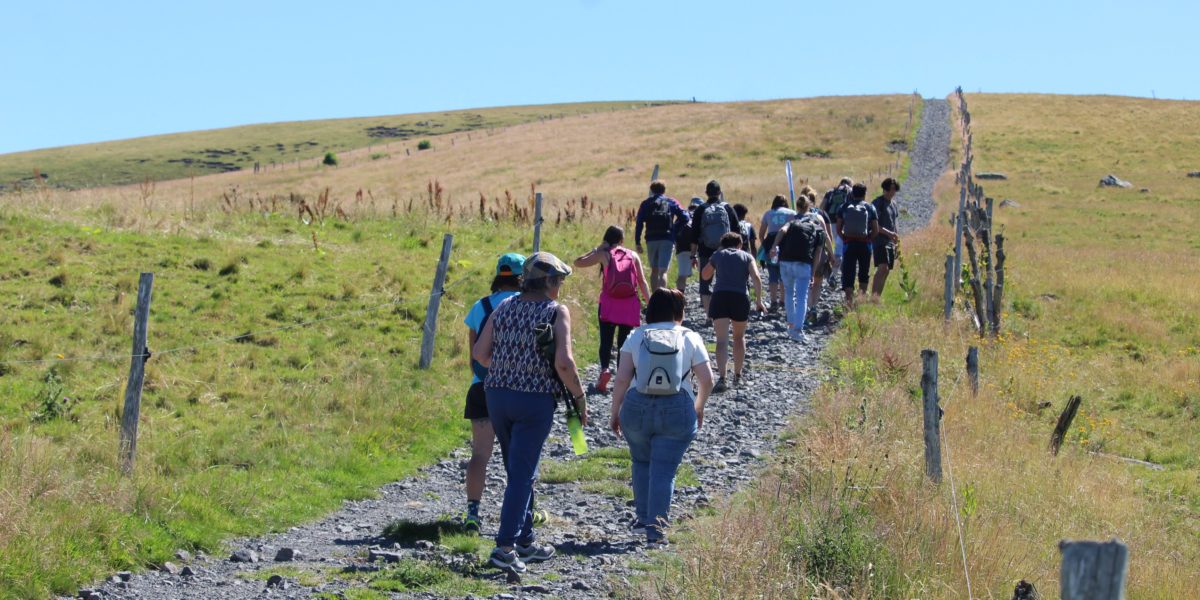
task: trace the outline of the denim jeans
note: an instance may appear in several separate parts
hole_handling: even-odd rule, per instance
[[[630,449],[632,464],[632,481],[635,509],[638,521],[646,525],[648,539],[658,539],[662,537],[661,527],[667,520],[674,490],[675,475],[684,454],[696,434],[697,417],[692,396],[686,390],[670,396],[651,396],[642,394],[631,386],[620,409],[621,429]]]
[[[789,325],[797,329],[803,329],[806,315],[808,294],[812,276],[812,264],[796,261],[780,261],[780,267],[784,288],[784,302],[786,309],[786,315]]]
[[[528,545],[534,541],[533,520],[533,488],[543,447],[551,429],[556,404],[554,397],[549,394],[525,393],[502,388],[487,388],[486,393],[489,415],[501,447],[507,478],[496,541],[496,546],[511,546],[517,543]]]

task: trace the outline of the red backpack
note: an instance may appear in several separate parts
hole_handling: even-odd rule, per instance
[[[636,263],[633,253],[622,247],[610,249],[610,259],[607,267],[604,271],[603,282],[603,289],[606,295],[615,298],[625,298],[635,296],[637,292],[637,274]]]

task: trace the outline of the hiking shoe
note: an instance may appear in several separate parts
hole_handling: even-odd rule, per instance
[[[807,338],[801,329],[790,329],[788,333],[788,337],[793,341],[802,342],[806,342]]]
[[[515,546],[515,552],[519,555],[519,559],[528,562],[539,562],[548,560],[554,556],[556,552],[554,546],[549,544],[537,544],[536,542],[529,545],[523,545],[519,544]]]
[[[635,520],[631,525],[630,531],[632,535],[641,536],[645,536],[647,531],[647,525],[639,521]]]
[[[648,539],[646,545],[647,549],[652,550],[661,550],[669,548],[669,541],[664,537],[658,537],[660,538]]]
[[[712,390],[713,393],[721,393],[727,391],[728,388],[726,382],[725,377],[721,376],[717,381]]]
[[[480,530],[480,520],[479,515],[467,513],[463,519],[463,528],[465,532],[470,533],[478,534]]]
[[[494,566],[517,573],[524,573],[527,569],[526,565],[521,559],[516,550],[504,551],[499,547],[495,547],[492,551],[489,558],[489,563]]]
[[[605,369],[600,372],[598,379],[595,385],[596,390],[601,393],[608,393],[608,385],[612,376],[611,370]]]
[[[730,381],[729,388],[734,389],[738,389],[742,381],[742,375],[736,373],[732,375]]]

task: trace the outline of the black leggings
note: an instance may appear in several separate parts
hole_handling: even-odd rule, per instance
[[[613,350],[613,338],[615,332],[618,351],[618,366],[619,364],[619,349],[625,342],[633,327],[605,322],[601,320],[599,323],[599,331],[600,335],[599,346],[599,362],[602,370],[608,370]]]

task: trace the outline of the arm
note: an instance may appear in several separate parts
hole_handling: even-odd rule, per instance
[[[573,265],[577,268],[584,268],[600,264],[606,264],[607,260],[609,247],[607,243],[603,242],[601,244],[587,253],[578,257],[573,261]]]
[[[701,277],[705,280],[710,280],[714,277],[716,270],[713,262],[710,260],[705,266],[701,273]]]
[[[644,225],[646,218],[646,202],[643,201],[638,210],[636,218],[635,233],[634,241],[636,249],[640,252],[642,246],[641,239]]]
[[[749,264],[750,268],[749,270],[750,276],[754,284],[756,295],[756,307],[759,312],[765,312],[765,306],[763,302],[763,282],[757,266],[757,261],[751,260]]]
[[[836,233],[844,239],[845,237],[843,233],[844,222],[842,218],[838,217],[836,220]]]
[[[753,229],[751,225],[751,234],[749,239],[750,245],[750,254],[755,257],[757,256],[758,244],[757,236]]]
[[[555,369],[560,379],[573,398],[577,398],[576,405],[582,424],[586,425],[588,421],[586,407],[583,400],[584,390],[578,375],[577,369],[572,350],[570,313],[566,306],[560,304],[557,308],[557,318],[554,324],[554,332],[556,345],[555,360]],[[485,329],[484,335],[489,335],[491,324],[490,319]]]
[[[674,221],[676,228],[685,227],[690,221],[690,215],[688,211],[681,206],[677,200],[673,200],[673,212],[675,216]]]
[[[468,358],[469,360],[473,359],[473,350],[478,340],[478,334],[472,329],[468,328]]]
[[[768,227],[768,220],[767,213],[764,213],[760,221],[759,234],[759,243],[764,245],[766,239]]]
[[[631,353],[621,351],[621,355],[612,394],[610,425],[614,433],[620,435],[620,421],[619,414],[625,396],[631,384],[634,373],[633,363],[634,359]]]
[[[705,405],[709,397],[714,384],[713,375],[709,362],[705,361],[692,366],[692,371],[697,383],[697,392],[695,402],[695,408],[697,415],[697,429],[701,429],[703,422]],[[615,401],[615,391],[614,393],[614,403]]]
[[[879,234],[880,230],[879,223],[877,219],[872,219],[869,223],[870,228],[869,237],[873,238]]]
[[[643,266],[639,255],[635,253],[635,266],[637,273],[637,283],[645,303],[648,303],[650,296],[648,283],[645,277]]]
[[[790,228],[790,223],[789,223],[782,226],[776,234],[771,247],[767,253],[768,259],[778,255],[781,240],[783,239],[786,232]]]
[[[493,343],[493,329],[494,319],[489,319],[473,344],[471,352],[472,358],[483,366],[490,368]]]

